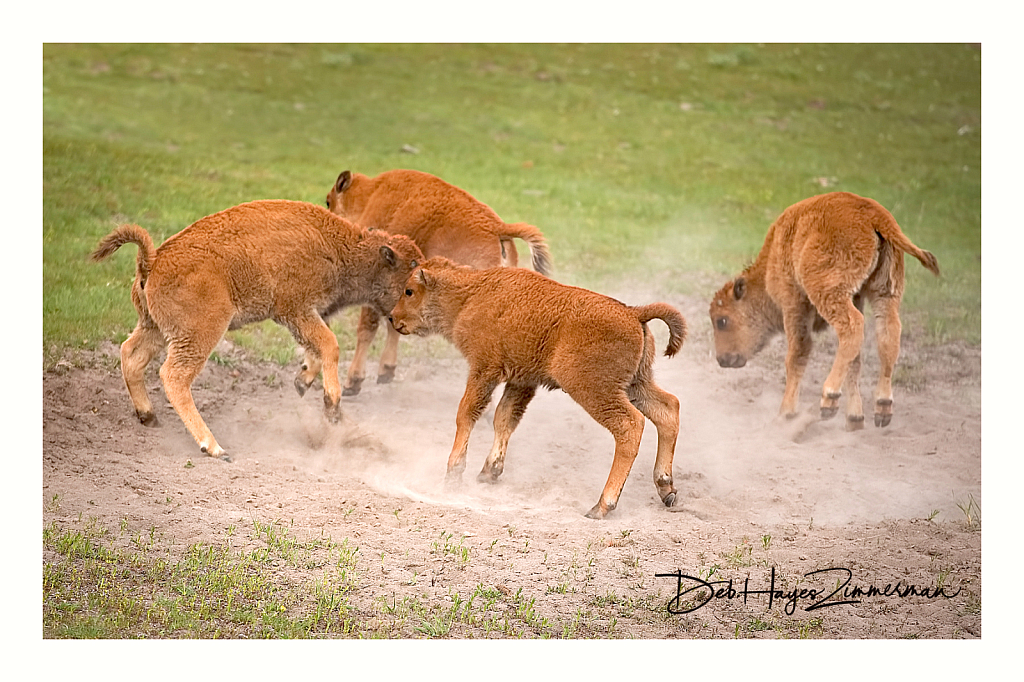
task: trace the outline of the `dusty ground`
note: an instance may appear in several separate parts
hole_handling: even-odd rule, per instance
[[[222,345],[229,364],[209,364],[193,387],[197,405],[234,463],[203,457],[164,398],[153,363],[148,380],[162,426],[150,430],[137,423],[120,376],[114,345],[43,374],[43,524],[93,517],[112,530],[125,520],[133,531],[152,529],[174,546],[225,542],[229,527],[252,529],[252,519],[283,522],[298,537],[347,538],[359,547],[359,586],[353,599],[364,611],[408,597],[438,603],[487,585],[506,595],[528,595],[556,635],[655,638],[696,637],[977,638],[981,636],[981,532],[975,509],[981,502],[980,350],[953,346],[924,349],[906,337],[898,371],[895,418],[889,427],[848,433],[841,417],[822,423],[815,418],[818,391],[831,361],[831,331],[820,335],[801,395],[806,417],[781,425],[775,418],[784,382],[781,338],[743,369],[723,370],[713,361],[705,301],[669,298],[686,315],[692,333],[679,357],[655,361],[655,380],[681,400],[681,433],[673,466],[680,501],[669,511],[659,503],[651,478],[657,434],[650,424],[618,507],[604,522],[582,517],[596,501],[611,465],[612,439],[562,392],[539,393],[512,439],[504,474],[494,487],[475,482],[492,437],[488,413],[473,433],[463,490],[452,495],[442,485],[466,366],[457,356],[415,359],[415,340],[403,341],[397,380],[380,386],[370,376],[359,396],[344,399],[344,423],[330,428],[320,417],[319,383],[302,399],[291,386],[296,367],[255,364]],[[670,614],[695,595],[673,602],[677,581],[657,574],[706,575],[717,566],[713,580],[733,580],[733,589],[767,590],[773,576],[784,597],[716,598],[689,614]],[[855,603],[808,610],[850,575],[848,588],[942,588],[954,597],[871,595]],[[869,335],[862,385],[869,396],[878,367]],[[824,591],[786,608],[793,587]],[[438,549],[461,541],[466,561]],[[650,325],[663,347],[665,327]],[[411,622],[401,635],[419,637]],[[963,508],[973,500],[971,526]],[[455,628],[450,636],[480,636]]]

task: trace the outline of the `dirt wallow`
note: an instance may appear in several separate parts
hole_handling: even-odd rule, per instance
[[[616,511],[599,524],[583,517],[608,475],[612,438],[562,391],[539,392],[515,433],[516,466],[505,470],[498,485],[470,481],[453,493],[443,485],[456,408],[465,387],[467,364],[453,352],[432,358],[413,352],[390,385],[375,385],[344,402],[342,423],[330,426],[317,406],[296,396],[291,379],[295,368],[252,362],[224,341],[193,385],[196,401],[213,429],[235,445],[233,464],[195,455],[194,441],[175,418],[158,429],[143,428],[135,419],[119,373],[117,347],[79,353],[43,374],[42,501],[44,526],[77,531],[92,523],[108,532],[100,541],[121,547],[140,535],[162,561],[185,560],[195,542],[248,556],[268,553],[267,526],[298,540],[294,556],[271,554],[265,565],[298,618],[316,610],[316,587],[341,578],[319,546],[325,537],[355,549],[347,597],[350,631],[313,631],[313,636],[452,637],[825,638],[976,638],[981,636],[980,349],[956,345],[924,346],[906,330],[895,383],[906,417],[886,427],[850,433],[834,422],[819,420],[816,389],[804,390],[805,411],[796,420],[776,422],[786,344],[772,342],[740,372],[717,367],[708,325],[694,325],[676,358],[654,360],[654,377],[680,400],[682,429],[673,466],[678,498],[670,513],[651,491],[648,476],[627,478]],[[789,598],[793,590],[834,588],[848,577],[838,569],[850,570],[848,588],[890,587],[890,594],[862,595],[852,603],[807,610],[818,598]],[[685,614],[700,599],[677,600],[678,573],[749,590],[746,600],[724,594]],[[466,459],[478,467],[487,458],[490,418],[481,419]],[[706,314],[706,297],[660,297],[694,321]],[[633,467],[651,472],[656,458],[656,437],[646,432]],[[256,621],[222,626],[221,637],[271,636]],[[944,589],[954,597],[898,596],[909,586]],[[808,361],[808,377],[825,377],[830,359],[819,353]],[[46,547],[43,564],[81,566],[80,562]],[[174,414],[158,387],[152,387],[154,411],[162,417]],[[608,291],[620,300],[652,299],[652,292]],[[151,585],[149,599],[176,597],[165,585]],[[213,636],[173,629],[153,636]],[[664,347],[665,328],[652,325],[658,347]],[[773,578],[780,596],[768,600]]]

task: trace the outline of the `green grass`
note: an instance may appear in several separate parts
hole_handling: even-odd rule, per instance
[[[358,586],[357,548],[323,537],[300,542],[279,524],[254,522],[256,547],[250,551],[236,550],[227,543],[215,546],[199,542],[177,551],[167,546],[154,530],[133,536],[125,522],[116,535],[91,519],[75,529],[53,523],[43,529],[43,547],[53,556],[43,564],[43,636],[49,638],[296,638],[358,635],[359,619],[349,604],[349,593]],[[278,568],[282,565],[305,569],[304,576],[320,575],[310,581],[283,581]]]
[[[446,597],[379,595],[363,578],[358,547],[323,536],[301,539],[285,524],[252,520],[251,528],[228,528],[227,539],[220,544],[197,543],[178,548],[154,529],[134,531],[125,518],[115,532],[91,518],[65,524],[54,522],[43,528],[43,637],[49,639],[161,639],[462,638],[572,638],[595,636],[593,620],[576,618],[569,624],[553,622],[538,613],[537,600],[520,589],[514,592],[480,585],[467,597],[450,588]],[[444,552],[463,548],[450,542],[452,534],[442,534]]]
[[[44,45],[43,56],[43,365],[51,365],[68,350],[126,337],[136,321],[128,292],[134,269],[134,246],[97,266],[86,259],[96,242],[118,222],[138,222],[160,242],[200,217],[244,201],[277,197],[322,202],[330,184],[344,168],[371,174],[398,167],[424,169],[466,189],[510,221],[528,221],[542,228],[551,245],[558,280],[600,289],[625,279],[644,279],[654,294],[708,296],[757,253],[769,224],[788,204],[834,188],[871,196],[890,209],[913,242],[936,253],[944,274],[938,281],[917,264],[909,262],[904,327],[927,342],[980,344],[980,49],[960,44],[860,45],[178,45]],[[286,363],[295,347],[287,335],[263,328],[233,332],[232,339],[266,357]],[[415,156],[401,152],[403,144],[421,150]]]

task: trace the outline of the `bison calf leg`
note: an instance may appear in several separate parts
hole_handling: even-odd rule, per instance
[[[495,436],[492,448],[477,478],[479,482],[496,483],[503,470],[507,447],[510,436],[521,420],[527,406],[534,396],[536,391],[536,387],[507,384],[496,408],[493,421]]]
[[[397,365],[398,344],[400,335],[391,325],[386,325],[387,337],[385,347],[382,353],[377,379],[377,384],[383,384],[390,383],[394,377]]]
[[[158,328],[152,323],[146,324],[141,322],[121,346],[121,367],[124,380],[138,418],[143,425],[156,428],[159,424],[146,390],[145,381],[145,371],[151,361],[165,346],[165,340]]]
[[[576,391],[563,385],[563,389],[572,397],[599,423],[611,432],[615,440],[614,458],[608,479],[598,502],[585,516],[592,519],[602,519],[615,508],[623,487],[638,451],[645,423],[644,415],[630,403],[622,389],[592,387],[588,390]]]
[[[356,346],[353,358],[348,370],[343,391],[343,395],[349,396],[358,394],[361,389],[361,385],[365,377],[365,370],[368,351],[377,332],[380,316],[376,311],[369,307],[362,307],[358,324]]]
[[[800,384],[813,346],[813,341],[808,318],[810,313],[808,309],[797,307],[793,307],[794,312],[785,314],[784,325],[787,339],[786,370],[786,382],[784,394],[779,414],[791,419],[797,415],[797,408]]]
[[[823,385],[821,403],[821,419],[832,418],[838,411],[838,403],[847,375],[854,360],[859,356],[864,334],[864,323],[863,316],[853,303],[852,299],[847,297],[840,302],[834,302],[839,296],[825,297],[824,302],[817,302],[819,311],[827,322],[835,329],[838,339],[838,347],[832,368]]]
[[[167,357],[160,370],[160,375],[167,398],[202,451],[210,456],[231,461],[227,453],[221,448],[196,408],[191,392],[191,386],[195,378],[205,365],[206,359],[219,339],[219,335],[212,343],[202,344],[198,339],[170,340]]]
[[[861,369],[861,357],[859,353],[850,365],[844,386],[844,390],[847,396],[846,423],[846,430],[851,431],[863,429],[865,421],[861,394],[859,386],[859,380]]]
[[[659,497],[667,507],[672,507],[675,503],[677,491],[673,484],[672,468],[675,448],[679,429],[679,400],[673,395],[650,382],[630,392],[631,403],[645,416],[655,424],[658,434],[658,446],[653,477]]]
[[[315,311],[310,310],[289,320],[282,320],[292,333],[298,343],[306,349],[306,372],[318,367],[323,374],[324,394],[324,415],[332,423],[337,423],[341,417],[341,408],[340,403],[341,389],[338,377],[339,348],[335,335]]]
[[[900,301],[897,297],[882,297],[872,301],[872,309],[876,323],[876,332],[880,362],[880,372],[875,394],[875,408],[874,421],[876,427],[884,427],[890,423],[893,411],[892,377],[900,349],[901,324],[898,313]]]
[[[448,460],[445,483],[447,488],[456,488],[461,482],[462,474],[466,467],[466,456],[468,448],[469,436],[476,422],[489,402],[497,381],[482,381],[472,375],[471,369],[471,376],[459,406],[456,418],[456,434],[454,443]]]

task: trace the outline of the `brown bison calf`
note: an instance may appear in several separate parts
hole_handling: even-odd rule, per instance
[[[412,237],[426,257],[445,256],[458,263],[478,268],[518,265],[518,256],[512,238],[521,238],[529,244],[534,270],[546,275],[550,274],[550,254],[542,234],[537,228],[525,223],[507,224],[489,207],[466,192],[428,173],[402,169],[388,171],[371,178],[359,173],[342,172],[327,196],[327,207],[333,212],[358,224]],[[345,381],[344,395],[357,395],[365,376],[366,357],[379,323],[379,315],[372,308],[363,308],[358,326],[356,350]],[[388,326],[388,341],[382,353],[377,383],[389,383],[393,378],[397,363],[398,334]]]
[[[363,229],[314,204],[289,201],[257,201],[236,206],[197,221],[155,248],[149,233],[137,225],[123,225],[102,240],[91,257],[99,262],[130,241],[139,247],[135,280],[130,293],[139,317],[138,325],[121,347],[122,373],[138,417],[144,425],[155,426],[157,421],[145,387],[145,369],[154,356],[167,346],[167,357],[159,372],[167,397],[204,453],[231,461],[200,416],[191,395],[191,385],[225,331],[268,318],[288,328],[307,355],[294,384],[301,396],[323,368],[325,415],[335,423],[340,417],[339,350],[336,337],[322,319],[341,307],[358,304],[369,305],[384,315],[393,307],[422,254],[410,238]]]
[[[787,339],[786,384],[780,415],[795,417],[799,386],[812,346],[811,333],[831,324],[838,336],[838,348],[832,368],[824,384],[820,406],[822,419],[835,416],[843,386],[847,392],[847,430],[863,429],[864,417],[859,387],[860,353],[864,334],[863,301],[870,302],[875,319],[881,368],[875,394],[874,425],[886,427],[892,418],[892,375],[899,351],[901,328],[899,308],[904,289],[904,252],[912,255],[937,276],[940,270],[934,255],[915,246],[900,229],[892,215],[876,201],[841,191],[808,198],[786,209],[769,230],[759,256],[740,276],[728,283],[715,295],[710,306],[717,359],[721,367],[741,367],[775,334],[784,330]]]
[[[639,447],[646,417],[656,425],[659,439],[653,478],[659,495],[666,506],[674,504],[676,491],[672,477],[672,463],[678,431],[679,402],[676,397],[658,387],[651,378],[655,344],[646,322],[659,317],[668,325],[670,337],[665,355],[672,356],[681,348],[687,330],[683,316],[664,302],[634,308],[591,291],[563,285],[531,271],[517,268],[470,269],[442,258],[430,259],[413,274],[389,320],[400,334],[440,334],[458,348],[469,363],[467,386],[457,412],[455,441],[448,462],[446,479],[453,484],[462,479],[470,432],[500,382],[507,384],[494,415],[495,440],[477,480],[494,483],[503,470],[508,440],[539,386],[563,389],[615,438],[614,463],[599,501],[586,516],[599,519],[614,509]]]

